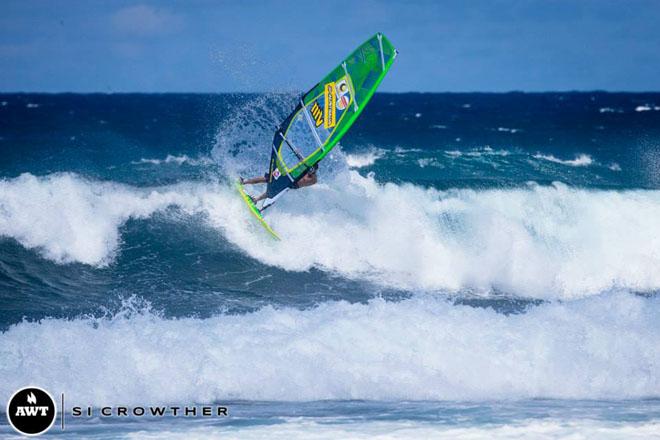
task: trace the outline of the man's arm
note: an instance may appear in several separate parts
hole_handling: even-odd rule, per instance
[[[309,186],[313,185],[317,183],[317,177],[316,172],[308,172],[305,176],[298,181],[298,188],[306,187]]]

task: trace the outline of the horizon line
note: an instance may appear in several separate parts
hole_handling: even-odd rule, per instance
[[[302,89],[300,90],[278,91],[26,91],[22,90],[18,91],[6,91],[0,90],[0,94],[5,95],[37,94],[46,95],[134,95],[140,94],[145,95],[162,95],[166,94],[179,95],[223,95],[227,94],[242,95],[285,95],[305,92]],[[660,90],[616,90],[594,89],[564,89],[562,90],[524,90],[490,91],[475,90],[467,91],[401,91],[397,92],[383,91],[377,91],[376,94],[402,95],[407,94],[539,94],[562,93],[583,93],[630,94],[651,94],[660,93]]]

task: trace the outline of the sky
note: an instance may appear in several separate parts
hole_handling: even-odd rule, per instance
[[[401,52],[380,90],[391,92],[550,91],[563,90],[660,91],[660,0],[453,0],[449,1],[333,0],[257,1],[243,0],[133,1],[1,0],[0,5],[0,92],[273,92],[308,89],[323,77],[358,45],[378,31],[383,32]]]

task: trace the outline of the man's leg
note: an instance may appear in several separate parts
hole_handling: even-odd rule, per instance
[[[268,179],[264,176],[260,176],[258,177],[251,178],[249,179],[245,179],[241,178],[241,183],[245,185],[250,184],[257,184],[266,183]]]
[[[267,192],[264,192],[264,193],[257,197],[250,196],[249,193],[247,196],[249,197],[253,204],[255,204],[255,205],[260,201],[266,198],[267,196]]]

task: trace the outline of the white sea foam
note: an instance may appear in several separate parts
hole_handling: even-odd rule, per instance
[[[213,160],[211,158],[205,157],[192,158],[186,155],[175,156],[173,155],[167,155],[165,159],[158,159],[142,158],[138,161],[130,162],[133,164],[152,164],[154,165],[169,164],[173,163],[178,165],[187,164],[195,166],[202,165],[208,165],[213,163]]]
[[[560,184],[550,187],[483,191],[461,190],[442,192],[406,185],[380,184],[351,172],[351,181],[337,189],[324,185],[292,194],[268,220],[283,237],[297,237],[278,244],[279,253],[239,236],[239,246],[261,261],[291,270],[306,270],[312,267],[320,267],[352,278],[366,278],[378,282],[410,289],[497,289],[529,296],[573,297],[596,293],[614,287],[648,290],[660,288],[660,274],[656,269],[660,262],[660,191],[590,191],[573,189]],[[297,245],[301,240],[316,245],[301,247]]]
[[[423,150],[419,148],[410,148],[396,147],[394,150],[395,154],[406,155],[404,154],[411,153],[416,153],[423,152]]]
[[[171,206],[175,206],[190,213],[198,212],[202,198],[213,198],[213,186],[206,185],[202,194],[199,187],[180,185],[157,189],[140,189],[109,182],[88,181],[74,174],[56,174],[45,177],[37,177],[26,173],[16,178],[0,181],[0,235],[13,238],[28,248],[36,249],[45,257],[60,263],[76,262],[102,266],[112,261],[120,242],[119,229],[128,219],[144,219]]]
[[[559,420],[555,419],[535,420],[526,420],[512,424],[490,423],[479,426],[467,426],[463,423],[448,425],[406,421],[397,422],[383,421],[364,421],[348,423],[326,417],[320,421],[297,418],[279,419],[279,423],[248,426],[210,426],[188,429],[162,427],[158,432],[138,432],[129,437],[137,439],[250,439],[291,440],[297,439],[314,440],[350,439],[357,440],[383,440],[426,439],[449,440],[459,439],[480,440],[516,440],[529,438],[548,440],[554,439],[575,440],[587,439],[618,440],[655,440],[660,439],[660,424],[656,422],[622,422],[616,423],[587,420]]]
[[[420,168],[423,168],[431,166],[434,166],[438,167],[442,165],[435,159],[433,158],[421,158],[417,160],[417,162]]]
[[[501,149],[495,150],[489,146],[484,146],[486,147],[474,148],[462,151],[460,150],[445,150],[444,153],[448,156],[452,158],[464,157],[465,156],[471,157],[492,156],[507,156],[511,154],[511,152],[505,149]]]
[[[641,105],[636,107],[635,110],[636,112],[655,111],[660,111],[660,106],[655,105],[645,104],[646,105]]]
[[[469,156],[473,156],[477,157],[485,155],[488,156],[507,156],[511,153],[509,151],[504,149],[496,150],[489,146],[484,146],[486,147],[472,149],[464,153]]]
[[[419,295],[397,303],[374,299],[367,303],[328,302],[308,310],[265,308],[245,315],[222,315],[205,319],[191,318],[165,319],[147,310],[121,313],[112,318],[46,319],[39,322],[21,322],[0,333],[0,400],[6,401],[18,384],[37,384],[58,395],[64,391],[70,400],[82,405],[208,402],[235,399],[294,401],[329,399],[421,400],[465,400],[535,398],[618,399],[660,397],[660,320],[660,298],[644,298],[622,292],[568,302],[547,303],[530,309],[525,314],[501,315],[492,310],[452,304],[435,296]]]
[[[266,213],[267,220],[283,239],[275,243],[253,221],[232,187],[205,182],[150,188],[138,188],[107,182],[89,181],[70,173],[38,177],[28,174],[0,181],[0,233],[58,263],[78,262],[94,265],[109,264],[120,249],[120,227],[130,219],[144,219],[172,208],[207,219],[207,225],[255,259],[287,270],[302,271],[317,268],[355,279],[362,279],[410,290],[473,290],[483,292],[498,290],[517,295],[544,298],[574,298],[619,288],[649,291],[660,289],[660,191],[642,190],[618,191],[593,191],[576,189],[560,184],[548,187],[534,186],[524,189],[438,191],[411,185],[379,184],[371,177],[366,178],[353,171],[331,177],[325,174],[318,185],[288,194]],[[186,217],[176,216],[171,221],[185,221]]]
[[[381,149],[373,149],[365,153],[345,154],[345,158],[347,165],[351,168],[362,168],[373,165],[376,161],[381,158],[385,155],[385,151]]]
[[[541,159],[560,164],[570,166],[578,167],[587,166],[591,165],[595,163],[593,159],[590,155],[584,154],[580,154],[575,157],[575,159],[567,160],[560,159],[552,155],[544,155],[539,153],[532,156],[537,159]]]

